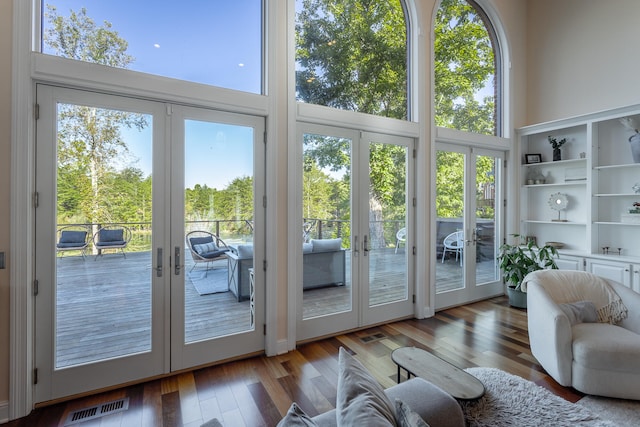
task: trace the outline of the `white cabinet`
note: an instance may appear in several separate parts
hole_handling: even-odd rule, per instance
[[[633,156],[630,138],[640,126],[640,104],[562,120],[518,128],[520,164],[516,166],[519,183],[519,235],[535,237],[539,246],[549,241],[563,243],[561,251],[587,260],[587,270],[621,282],[640,292],[640,213],[630,213],[635,202],[640,204],[640,158]],[[552,147],[548,140],[550,136],[559,140],[564,138],[568,141],[562,146],[562,160],[553,162]],[[549,200],[556,192],[567,198],[567,207],[559,213],[550,207]],[[563,269],[581,269],[576,260],[560,256]],[[625,126],[623,120],[631,120],[631,126]]]
[[[562,254],[555,260],[557,265],[560,270],[578,270],[583,271],[584,269],[585,259],[581,257],[569,256]]]
[[[613,261],[597,259],[587,259],[587,270],[592,273],[602,277],[616,281],[640,293],[640,264],[631,263],[622,261]]]

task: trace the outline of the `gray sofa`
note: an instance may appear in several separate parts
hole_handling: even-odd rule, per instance
[[[384,390],[371,373],[353,356],[343,347],[339,348],[338,366],[338,375],[335,409],[310,417],[295,401],[277,427],[308,426],[338,426],[419,425],[422,420],[434,427],[465,427],[465,420],[461,407],[453,397],[435,385],[421,378],[414,378]]]
[[[404,402],[427,423],[431,426],[446,427],[464,427],[465,423],[464,416],[460,406],[456,400],[450,395],[431,383],[421,378],[412,378],[412,379],[393,386],[385,390],[385,393],[393,403],[397,399]],[[313,421],[319,426],[337,426],[336,409],[323,413],[312,418]]]
[[[342,239],[313,239],[308,243],[303,244],[303,290],[332,286],[343,286],[346,282],[346,252],[341,246]],[[228,277],[230,290],[237,297],[238,301],[246,300],[250,297],[249,269],[253,267],[253,245],[239,245],[234,247],[227,255],[229,259]]]

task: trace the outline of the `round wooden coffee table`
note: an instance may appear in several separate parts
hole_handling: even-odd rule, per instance
[[[457,399],[464,400],[474,400],[483,396],[485,392],[484,384],[475,377],[461,369],[425,350],[413,347],[404,347],[396,349],[392,352],[391,357],[398,367],[398,382],[400,382],[401,368],[407,372],[407,378],[414,376],[420,377],[436,385]]]

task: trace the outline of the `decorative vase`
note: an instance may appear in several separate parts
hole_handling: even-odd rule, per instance
[[[559,148],[554,148],[553,151],[553,161],[560,161],[561,159],[561,149]]]
[[[515,290],[515,289],[507,286],[507,292],[509,300],[509,305],[513,307],[527,309],[527,294],[519,290]]]
[[[636,133],[630,137],[629,140],[631,150],[633,159],[635,163],[640,163],[640,133]]]

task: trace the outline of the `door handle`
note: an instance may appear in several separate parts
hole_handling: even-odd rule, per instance
[[[181,263],[181,251],[179,246],[176,246],[174,252],[174,261],[175,259],[174,274],[176,275],[180,275],[181,266],[180,261]]]
[[[358,256],[359,252],[358,241],[358,235],[354,236],[353,251],[354,256]]]
[[[368,235],[365,235],[363,239],[363,248],[364,256],[368,256],[367,255],[369,251],[368,242]]]
[[[157,260],[156,265],[157,263],[156,269],[155,267],[157,277],[162,277],[163,263],[163,249],[158,247],[157,252]]]

